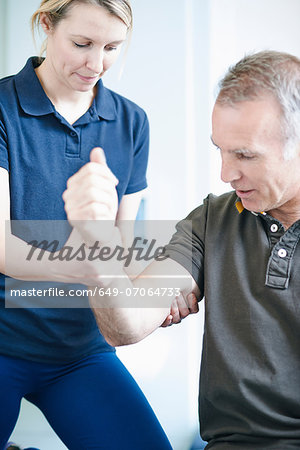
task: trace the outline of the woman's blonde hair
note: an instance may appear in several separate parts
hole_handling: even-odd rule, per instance
[[[71,8],[76,4],[88,4],[101,6],[111,14],[117,17],[123,21],[127,27],[128,31],[131,31],[133,22],[132,11],[129,0],[42,0],[40,6],[31,17],[31,25],[33,36],[34,36],[36,28],[38,28],[40,24],[40,17],[41,13],[46,13],[48,16],[52,26],[55,27],[62,20],[66,18]],[[40,55],[46,50],[46,40],[42,46]]]

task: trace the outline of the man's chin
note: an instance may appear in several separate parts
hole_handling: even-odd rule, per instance
[[[242,204],[245,209],[252,212],[256,213],[260,213],[264,211],[264,209],[260,207],[260,205],[256,204],[258,203],[247,199],[241,199]]]

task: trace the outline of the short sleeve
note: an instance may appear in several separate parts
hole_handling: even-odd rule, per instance
[[[2,119],[2,115],[0,113],[0,166],[9,171],[9,161],[8,157],[7,140],[7,135],[5,127]]]
[[[206,225],[207,207],[205,203],[190,213],[187,218],[179,222],[176,226],[176,231],[167,245],[165,249],[165,254],[173,260],[177,262],[181,265],[191,274],[198,286],[202,297],[204,293],[204,268],[205,246],[205,235]]]
[[[131,173],[128,185],[125,194],[131,194],[137,192],[146,188],[147,186],[146,172],[147,170],[149,150],[149,122],[146,113],[142,111],[143,115],[142,117],[141,124],[137,128],[135,132],[134,140],[134,148],[133,161]]]

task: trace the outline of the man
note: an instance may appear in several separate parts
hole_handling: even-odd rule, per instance
[[[212,118],[212,140],[220,152],[222,160],[221,178],[235,190],[218,197],[209,195],[201,206],[192,212],[185,221],[179,223],[175,234],[166,249],[169,259],[151,264],[133,283],[125,277],[103,282],[103,286],[118,287],[119,303],[113,308],[100,308],[97,298],[90,298],[101,331],[112,344],[121,345],[138,341],[156,329],[167,317],[170,308],[120,308],[126,300],[121,294],[127,287],[146,288],[156,285],[160,273],[171,273],[178,276],[176,286],[182,291],[186,304],[180,303],[175,322],[189,313],[189,305],[195,311],[192,293],[201,299],[205,296],[205,326],[200,383],[199,408],[201,435],[208,442],[207,449],[272,449],[283,450],[300,448],[300,194],[300,60],[291,55],[270,51],[264,51],[244,58],[227,72],[221,83]],[[83,217],[73,201],[76,183],[73,179],[65,196],[66,206],[70,220]],[[119,263],[116,274],[125,274]]]

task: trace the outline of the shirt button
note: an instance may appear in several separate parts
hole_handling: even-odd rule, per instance
[[[76,132],[75,131],[71,131],[70,134],[70,136],[74,137],[77,136]]]
[[[287,252],[286,250],[282,248],[282,250],[281,248],[278,252],[278,256],[281,258],[285,258],[287,256]]]
[[[271,232],[275,232],[274,233],[278,231],[278,225],[274,223],[275,224],[272,224],[270,228]]]

